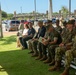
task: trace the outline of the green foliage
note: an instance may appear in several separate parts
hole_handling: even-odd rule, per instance
[[[10,19],[14,16],[13,15],[12,12],[11,14],[7,14],[9,20]]]
[[[54,12],[53,15],[59,14],[58,13],[58,12]]]
[[[7,13],[4,11],[2,11],[2,16],[3,18],[7,18]]]
[[[69,12],[68,8],[66,6],[62,6],[61,11],[61,15],[62,13],[63,17],[66,17]]]
[[[61,11],[63,13],[68,14],[69,12],[68,8],[66,6],[62,6]]]

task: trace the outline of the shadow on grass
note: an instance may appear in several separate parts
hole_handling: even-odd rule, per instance
[[[28,54],[28,50],[22,50],[24,51],[16,50],[14,51],[12,51],[0,52],[0,64],[2,67],[0,71],[0,73],[1,75],[4,75],[2,74],[1,73],[4,72],[8,73],[5,75],[59,75],[62,71],[58,72],[54,72],[56,71],[52,72],[49,72],[48,69],[49,68],[48,65],[44,64],[42,63],[44,62],[36,61],[35,58],[32,58],[31,55]],[[71,73],[71,75],[74,75],[74,71],[75,72],[72,68]]]
[[[16,36],[12,35],[14,36],[11,36],[0,39],[0,41],[4,41],[3,42],[1,45],[13,44],[11,43],[16,42]]]

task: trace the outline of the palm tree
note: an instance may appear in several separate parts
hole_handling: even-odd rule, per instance
[[[49,0],[49,11],[48,18],[51,19],[52,19],[52,11],[53,13],[52,8],[52,0]]]
[[[69,18],[71,14],[71,0],[69,0]]]
[[[61,15],[62,13],[63,17],[67,17],[66,16],[69,12],[68,8],[64,6],[62,6],[61,11]]]
[[[0,4],[0,38],[3,38],[3,34],[2,27],[2,19],[1,8],[1,2]]]

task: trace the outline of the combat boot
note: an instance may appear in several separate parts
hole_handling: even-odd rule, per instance
[[[30,52],[27,53],[30,54],[34,53],[34,51],[30,51]]]
[[[49,57],[44,61],[42,62],[46,63],[50,63],[51,62],[51,58]]]
[[[54,66],[50,68],[49,67],[49,71],[55,71],[55,70],[59,71],[60,69],[60,62],[56,62]]]
[[[37,57],[38,56],[38,52],[36,50],[32,55],[32,57]]]
[[[43,61],[47,59],[47,56],[46,55],[42,55],[44,56],[39,60],[42,61]]]
[[[38,60],[42,58],[42,53],[40,51],[39,54],[37,58],[35,59]]]
[[[51,63],[49,63],[49,66],[51,66],[55,64],[55,60],[53,59]]]
[[[59,75],[69,75],[69,69],[65,69],[62,74]]]

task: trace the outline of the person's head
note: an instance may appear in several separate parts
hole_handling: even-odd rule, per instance
[[[73,19],[71,20],[74,26],[75,26],[75,19]]]
[[[43,21],[38,21],[38,26],[41,27],[43,26]]]
[[[52,32],[54,29],[55,28],[51,25],[49,25],[47,30],[48,32]]]
[[[52,25],[52,20],[47,20],[46,24],[47,22],[47,25]]]
[[[65,20],[63,23],[64,28],[65,27],[67,26],[67,22]]]
[[[30,27],[28,28],[32,28],[33,25],[32,22],[29,22],[28,26]]]
[[[74,26],[72,21],[70,19],[67,23],[67,29],[73,29],[73,25]]]
[[[56,22],[56,26],[59,26],[59,19],[57,19]]]
[[[24,24],[24,28],[27,29],[29,28],[28,24]]]

